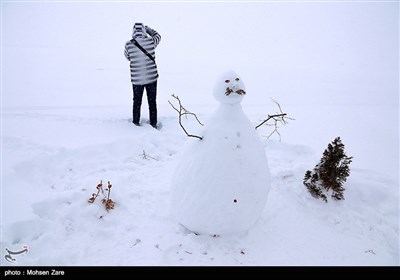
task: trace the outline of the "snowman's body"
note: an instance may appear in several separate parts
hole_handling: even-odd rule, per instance
[[[254,128],[242,110],[240,102],[245,93],[243,84],[234,72],[228,72],[218,81],[213,93],[221,103],[214,114],[208,121],[203,133],[203,140],[192,142],[183,153],[172,181],[172,212],[177,221],[190,230],[202,234],[227,234],[247,231],[259,218],[266,203],[270,182],[268,163],[263,146]]]

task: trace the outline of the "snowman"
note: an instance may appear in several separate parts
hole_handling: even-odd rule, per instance
[[[220,103],[218,108],[208,121],[202,134],[203,140],[190,142],[183,152],[172,180],[172,190],[171,209],[173,217],[182,225],[189,230],[197,234],[225,235],[245,232],[256,223],[265,206],[270,185],[270,173],[264,148],[254,127],[244,113],[240,104],[246,93],[243,81],[235,72],[230,71],[223,74],[217,81],[214,88],[214,96]]]

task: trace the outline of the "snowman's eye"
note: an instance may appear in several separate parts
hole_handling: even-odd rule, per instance
[[[229,80],[225,80],[225,83],[229,83],[231,81]]]
[[[239,78],[234,79],[237,81],[239,81]]]

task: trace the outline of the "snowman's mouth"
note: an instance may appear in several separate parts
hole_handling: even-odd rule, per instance
[[[226,90],[225,95],[228,96],[233,92],[239,95],[245,95],[246,93],[243,89],[239,89],[235,91],[229,87],[227,87]]]

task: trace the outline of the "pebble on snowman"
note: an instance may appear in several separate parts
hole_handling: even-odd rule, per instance
[[[218,235],[226,235],[246,232],[255,224],[261,215],[267,201],[268,192],[270,187],[270,174],[265,150],[254,127],[244,113],[240,104],[246,93],[246,89],[242,80],[233,70],[223,74],[216,82],[213,93],[220,104],[208,121],[202,133],[201,141],[195,141],[189,142],[182,153],[174,174],[171,184],[171,210],[173,218],[184,227],[197,234]]]

